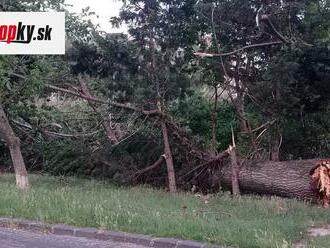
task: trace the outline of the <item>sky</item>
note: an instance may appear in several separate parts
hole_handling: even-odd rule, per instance
[[[126,32],[126,27],[122,27],[118,29],[114,29],[109,22],[109,19],[113,16],[117,16],[122,5],[123,5],[122,1],[118,0],[66,0],[66,3],[69,4],[74,5],[70,8],[69,8],[72,12],[77,13],[81,13],[82,9],[89,6],[90,7],[90,11],[93,11],[100,17],[96,19],[93,19],[94,24],[100,24],[100,29],[107,32],[111,33]]]

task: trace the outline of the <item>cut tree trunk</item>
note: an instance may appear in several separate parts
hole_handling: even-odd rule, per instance
[[[251,162],[253,161],[246,162],[241,166],[239,174],[239,185],[242,192],[256,193],[261,194],[275,195],[283,197],[296,198],[304,200],[319,201],[319,195],[318,190],[313,187],[311,179],[310,172],[322,159],[312,159],[310,160],[301,160],[277,162],[270,161],[268,162]],[[231,189],[232,181],[232,174],[230,166],[230,162],[222,168],[219,176],[222,187]]]
[[[16,179],[16,183],[18,187],[24,189],[28,188],[29,185],[27,172],[24,161],[21,151],[20,146],[20,141],[18,137],[17,138],[9,123],[8,119],[4,110],[1,104],[0,105],[0,137],[5,140],[10,151],[12,161],[15,173]]]

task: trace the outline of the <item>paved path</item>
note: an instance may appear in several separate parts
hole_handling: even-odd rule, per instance
[[[120,243],[108,241],[98,241],[75,237],[64,236],[60,236],[49,234],[45,234],[35,233],[27,231],[17,230],[13,230],[0,227],[0,247],[3,248],[145,248],[144,246],[124,243]]]

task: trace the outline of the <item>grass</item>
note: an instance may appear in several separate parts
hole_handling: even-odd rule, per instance
[[[145,187],[123,188],[100,182],[73,178],[64,178],[30,175],[30,181],[32,186],[28,192],[22,192],[15,187],[13,175],[3,175],[0,179],[0,215],[44,221],[50,223],[63,223],[71,225],[93,227],[154,235],[164,237],[174,237],[244,248],[269,247],[290,247],[294,242],[303,238],[306,228],[313,224],[321,224],[330,221],[330,211],[301,202],[273,197],[245,196],[234,199],[228,194],[214,196],[207,200],[188,193],[180,193],[173,195],[163,191]]]

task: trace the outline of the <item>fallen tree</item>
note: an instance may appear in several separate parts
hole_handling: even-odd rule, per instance
[[[276,162],[271,161],[265,162],[258,162],[248,161],[244,162],[240,169],[239,176],[239,185],[242,192],[248,192],[292,198],[296,198],[315,202],[319,200],[319,191],[313,186],[310,173],[323,159],[311,159],[309,160],[300,160]],[[228,164],[222,167],[218,176],[222,187],[231,189],[231,176],[230,162]]]
[[[310,160],[303,160],[276,162],[272,161],[265,162],[245,161],[240,168],[238,180],[239,184],[239,189],[243,192],[248,192],[261,194],[276,195],[284,197],[295,198],[312,201],[318,201],[320,197],[318,189],[313,187],[310,173],[313,168],[323,160],[321,159],[312,159]],[[183,150],[187,159],[187,168],[182,167],[178,177],[181,185],[197,185],[201,190],[202,186],[198,184],[202,181],[208,181],[206,177],[210,176],[208,168],[220,168],[218,175],[215,177],[220,179],[220,183],[222,187],[231,189],[233,181],[232,172],[232,163],[224,163],[224,159],[231,154],[227,150],[217,155],[213,155],[209,152],[202,149],[202,147],[197,146],[191,141],[190,136],[185,130],[179,127],[171,117],[159,110],[145,110],[130,104],[126,104],[97,99],[79,92],[75,92],[65,89],[49,85],[46,86],[50,89],[67,93],[87,100],[93,102],[112,105],[112,106],[140,113],[150,118],[156,118],[161,121],[162,119],[169,130],[173,140],[181,145],[177,146]],[[163,161],[163,157],[154,164],[138,172],[138,177],[157,168]]]

